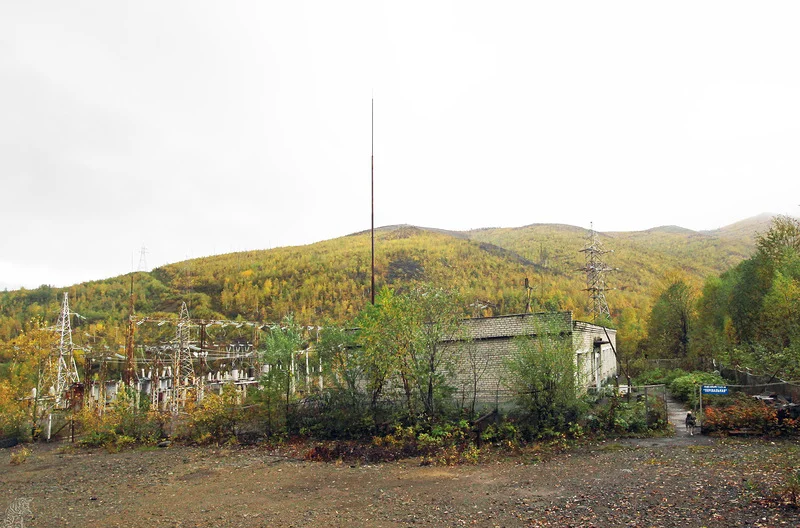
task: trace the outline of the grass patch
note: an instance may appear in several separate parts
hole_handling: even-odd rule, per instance
[[[627,446],[616,442],[608,444],[600,446],[600,451],[604,452],[608,452],[610,453],[623,451],[632,449],[631,446]]]
[[[74,454],[76,451],[76,445],[71,443],[67,444],[65,444],[58,447],[56,451],[58,454],[63,455]]]
[[[13,465],[20,465],[26,462],[30,456],[31,452],[27,447],[23,446],[11,452],[10,463]]]

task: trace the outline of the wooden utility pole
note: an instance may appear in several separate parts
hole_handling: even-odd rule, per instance
[[[527,298],[526,306],[525,309],[525,313],[531,313],[531,295],[532,287],[530,286],[528,277],[525,277],[524,282],[524,286],[526,290]]]

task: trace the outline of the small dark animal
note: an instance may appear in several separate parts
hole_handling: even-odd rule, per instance
[[[693,435],[694,429],[696,426],[696,420],[692,412],[688,412],[685,421],[686,430],[690,432],[690,435],[694,436]]]

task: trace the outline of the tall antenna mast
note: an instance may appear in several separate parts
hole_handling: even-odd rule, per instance
[[[613,251],[604,249],[601,244],[591,223],[586,247],[580,251],[585,253],[586,257],[586,265],[578,271],[584,271],[586,275],[587,286],[585,291],[589,292],[589,309],[593,322],[596,323],[604,317],[610,320],[610,312],[605,295],[606,288],[605,279],[606,272],[613,271],[617,269],[608,267],[603,261],[602,256]]]
[[[134,347],[134,335],[135,331],[134,310],[134,273],[131,273],[129,305],[129,323],[126,338],[126,365],[123,379],[126,385],[131,385],[134,380],[135,370]]]
[[[371,303],[375,305],[375,244],[374,221],[374,97],[371,101]]]

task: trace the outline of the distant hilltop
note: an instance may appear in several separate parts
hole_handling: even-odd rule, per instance
[[[459,231],[403,225],[387,226],[376,229],[376,286],[400,289],[419,281],[457,290],[471,307],[470,315],[500,315],[524,312],[529,290],[533,311],[570,310],[579,321],[587,311],[586,277],[578,270],[586,264],[582,250],[587,243],[588,229],[560,224],[533,224],[515,228],[487,228]],[[197,258],[134,274],[135,313],[176,315],[182,301],[187,301],[193,317],[275,322],[291,312],[300,324],[350,321],[370,300],[370,233],[362,232],[301,246],[249,251]],[[642,318],[666,275],[679,272],[699,286],[709,277],[719,275],[753,254],[756,234],[767,230],[773,215],[762,215],[711,231],[694,231],[674,226],[662,226],[643,231],[598,233],[608,250],[608,265],[619,270],[609,275],[607,297],[613,316],[631,310]],[[33,317],[53,318],[59,313],[58,294],[68,290],[73,309],[84,317],[81,324],[103,323],[104,332],[124,324],[129,309],[130,274],[58,288],[49,287],[0,293],[0,340],[19,331]]]

